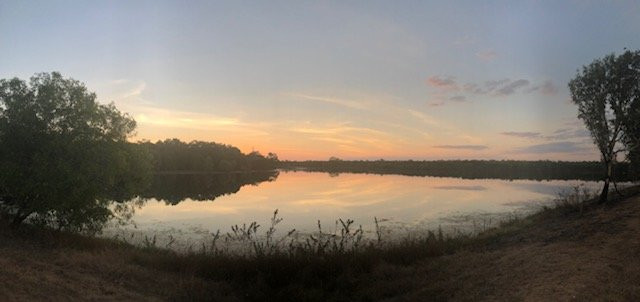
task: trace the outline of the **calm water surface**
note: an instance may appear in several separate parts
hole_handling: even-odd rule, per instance
[[[560,192],[578,184],[597,190],[599,184],[593,182],[553,180],[549,181],[445,178],[433,177],[416,177],[395,175],[345,174],[333,175],[317,172],[282,172],[272,177],[263,177],[263,182],[239,180],[202,180],[202,185],[196,181],[200,176],[190,179],[182,174],[156,184],[155,190],[162,193],[150,192],[145,203],[134,211],[133,224],[106,229],[106,236],[128,232],[149,235],[170,236],[196,241],[219,229],[223,232],[229,231],[231,225],[256,221],[266,229],[275,209],[279,209],[279,216],[284,219],[277,228],[283,232],[293,229],[303,232],[311,232],[317,229],[318,219],[327,230],[333,228],[337,219],[352,219],[366,230],[372,230],[374,217],[385,220],[384,224],[390,226],[436,228],[441,225],[458,227],[487,224],[514,213],[522,214],[550,201]],[[186,186],[196,187],[182,193],[164,192],[173,186],[181,188]],[[210,189],[202,191],[197,190],[213,182]],[[219,186],[229,186],[228,191],[220,190]]]

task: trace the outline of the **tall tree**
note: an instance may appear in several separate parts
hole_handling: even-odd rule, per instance
[[[621,79],[620,84],[623,92],[627,94],[623,96],[629,99],[628,107],[624,108],[615,113],[622,121],[623,131],[625,135],[623,141],[627,154],[627,158],[631,164],[631,171],[635,173],[634,177],[637,179],[640,178],[640,50],[636,51],[628,51],[620,55],[616,68],[621,69],[620,73],[624,74],[624,78]]]
[[[97,231],[113,214],[109,207],[111,201],[130,199],[139,188],[148,182],[151,168],[148,157],[141,146],[128,143],[126,139],[132,134],[136,126],[135,121],[126,114],[122,114],[113,104],[103,105],[96,102],[96,95],[88,91],[84,84],[72,79],[63,78],[58,72],[35,74],[28,83],[17,78],[0,80],[0,168],[0,210],[11,217],[15,226],[28,218],[57,227],[78,231]]]
[[[628,50],[618,56],[611,54],[599,59],[594,60],[591,64],[584,66],[569,83],[572,100],[578,107],[579,113],[578,117],[583,120],[601,154],[601,159],[605,169],[604,186],[600,196],[600,202],[606,202],[612,175],[612,170],[618,154],[622,152],[629,152],[636,148],[634,145],[633,122],[630,118],[633,112],[637,111],[638,95],[638,88],[640,76],[639,60],[640,52]]]

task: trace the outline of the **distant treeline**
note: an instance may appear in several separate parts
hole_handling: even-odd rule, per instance
[[[571,180],[575,179],[596,181],[602,180],[604,173],[601,162],[533,161],[499,160],[455,160],[421,161],[408,160],[404,161],[349,161],[332,158],[328,161],[280,161],[280,168],[290,170],[301,170],[334,173],[360,173],[383,174],[395,174],[413,176],[457,177],[472,179],[492,178],[503,179],[526,179],[543,180],[548,179]],[[615,180],[620,181],[630,181],[628,163],[619,163],[614,168]]]
[[[276,154],[270,153],[265,156],[256,151],[246,154],[242,153],[238,148],[230,145],[219,144],[214,142],[193,141],[188,143],[175,139],[168,139],[163,141],[159,141],[155,143],[145,142],[140,143],[150,154],[155,172],[221,172],[244,171],[255,171],[272,170],[277,168],[278,159]]]

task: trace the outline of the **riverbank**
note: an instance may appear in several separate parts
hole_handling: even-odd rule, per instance
[[[345,254],[313,258],[261,257],[249,259],[201,254],[181,255],[154,248],[139,248],[113,241],[25,227],[17,231],[9,229],[4,222],[0,228],[0,292],[7,301],[42,300],[210,300],[219,301],[265,300],[265,296],[273,300],[383,300],[398,301],[451,300],[595,300],[640,300],[640,236],[640,196],[635,195],[606,206],[587,203],[582,206],[570,204],[544,210],[526,218],[513,221],[472,238],[433,239],[421,241],[409,241],[385,250],[365,250],[357,255]],[[622,193],[629,196],[639,190],[636,186]]]

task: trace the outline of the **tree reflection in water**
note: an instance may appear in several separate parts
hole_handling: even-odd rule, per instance
[[[209,174],[161,174],[154,176],[151,186],[142,194],[143,199],[148,199],[152,198],[160,201],[164,201],[166,204],[175,205],[186,199],[201,201],[212,201],[221,196],[237,193],[244,185],[257,185],[262,182],[268,181],[269,182],[276,180],[279,174],[279,171],[262,171],[258,172],[231,173]]]

